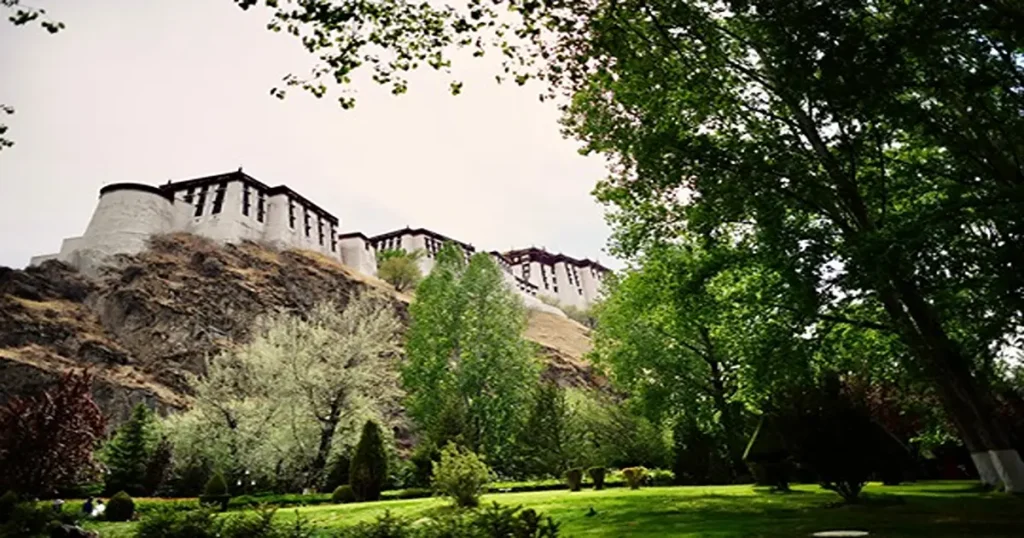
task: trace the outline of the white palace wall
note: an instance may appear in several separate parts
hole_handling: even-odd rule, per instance
[[[398,249],[408,252],[422,251],[426,254],[418,261],[424,275],[434,268],[434,258],[446,238],[428,230],[401,230],[373,238],[358,233],[338,234],[337,219],[285,187],[270,188],[240,172],[163,185],[159,187],[133,183],[119,183],[102,187],[95,211],[82,236],[64,239],[58,253],[33,257],[29,263],[34,266],[53,258],[69,264],[88,274],[93,274],[108,257],[119,254],[135,254],[144,250],[151,236],[175,232],[193,233],[225,244],[248,240],[268,243],[279,248],[295,248],[317,251],[365,274],[377,276],[377,250]],[[509,264],[500,253],[491,252],[508,286],[519,293],[528,308],[565,316],[562,311],[539,300],[536,296],[543,294],[556,296],[563,304],[585,306],[598,296],[599,282],[593,268],[579,268],[579,285],[568,277],[573,268],[561,262],[551,265],[530,261],[530,273],[524,276],[522,266]],[[471,245],[456,242],[468,257],[475,251]]]

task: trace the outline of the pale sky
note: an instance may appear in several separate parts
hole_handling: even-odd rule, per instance
[[[560,137],[555,106],[538,102],[538,89],[495,84],[492,64],[478,61],[463,62],[457,74],[466,83],[462,95],[450,97],[447,77],[427,71],[414,75],[409,93],[398,98],[370,83],[358,84],[357,108],[344,112],[333,99],[318,100],[295,89],[281,102],[268,93],[287,72],[304,73],[312,60],[296,40],[264,29],[270,13],[261,8],[243,12],[230,0],[32,0],[68,26],[54,36],[37,26],[15,27],[0,21],[0,102],[16,107],[17,114],[3,118],[16,145],[0,153],[0,265],[23,267],[33,255],[57,252],[61,239],[83,233],[103,185],[116,182],[161,183],[231,171],[239,168],[269,185],[286,184],[340,218],[342,231],[361,231],[370,236],[406,226],[425,227],[488,251],[533,246],[622,267],[603,251],[610,232],[590,191],[605,174],[602,160],[578,155],[577,142]]]

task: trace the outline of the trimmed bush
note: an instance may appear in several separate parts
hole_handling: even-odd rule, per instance
[[[432,483],[436,491],[452,499],[457,506],[464,507],[476,507],[479,503],[479,497],[484,491],[490,475],[490,468],[472,451],[462,449],[450,442],[442,451],[440,462],[435,463],[433,468]]]
[[[378,425],[371,421],[367,421],[364,426],[354,454],[352,458],[349,476],[350,484],[356,499],[360,501],[372,501],[379,500],[387,475],[387,457]]]
[[[331,500],[337,504],[341,504],[354,502],[356,498],[351,486],[347,485],[343,485],[336,488],[333,493]]]
[[[605,484],[606,470],[604,467],[591,467],[588,471],[588,476],[589,474],[595,490],[602,490]]]
[[[135,504],[131,497],[124,491],[120,491],[109,499],[104,514],[105,518],[110,521],[119,522],[130,521],[134,515],[135,509]]]
[[[583,478],[583,469],[575,468],[566,472],[566,480],[571,492],[572,491],[580,491]]]
[[[454,536],[469,538],[514,537],[549,538],[558,538],[558,523],[530,509],[523,510],[519,507],[507,507],[494,503],[490,506],[461,514],[442,514],[425,524],[408,518],[396,517],[389,510],[372,522],[363,522],[343,529],[338,536],[342,538],[405,538],[414,536],[418,538],[446,538]]]
[[[659,469],[654,469],[645,473],[647,478],[646,483],[652,486],[659,487],[672,486],[675,482],[675,475],[672,471]]]
[[[631,489],[639,489],[646,475],[646,469],[643,467],[630,467],[622,469],[622,473]]]
[[[224,512],[227,508],[231,497],[229,493],[226,481],[220,472],[215,472],[211,477],[204,488],[204,492],[199,498],[200,504],[204,505],[217,506]]]

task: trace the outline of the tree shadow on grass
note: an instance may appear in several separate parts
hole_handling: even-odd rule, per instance
[[[742,497],[709,494],[686,499],[661,497],[650,498],[648,503],[617,503],[597,507],[597,514],[592,517],[583,517],[584,509],[558,512],[555,518],[564,523],[567,536],[697,536],[714,538],[739,537],[785,537],[808,536],[815,532],[827,530],[867,530],[872,536],[941,538],[966,536],[999,537],[1021,536],[1013,508],[1014,500],[993,503],[984,498],[951,499],[941,498],[918,499],[898,504],[872,502],[827,509],[828,498],[815,502],[776,502],[770,497]]]

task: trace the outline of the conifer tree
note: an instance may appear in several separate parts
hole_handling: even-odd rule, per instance
[[[147,469],[156,444],[154,432],[155,423],[152,411],[141,402],[133,410],[130,419],[120,428],[115,436],[103,449],[103,460],[109,470],[105,480],[105,491],[109,493],[124,491],[133,496],[147,495]]]
[[[379,500],[387,475],[387,456],[379,427],[374,421],[367,421],[364,426],[352,460],[349,474],[350,484],[357,500],[362,501]]]

